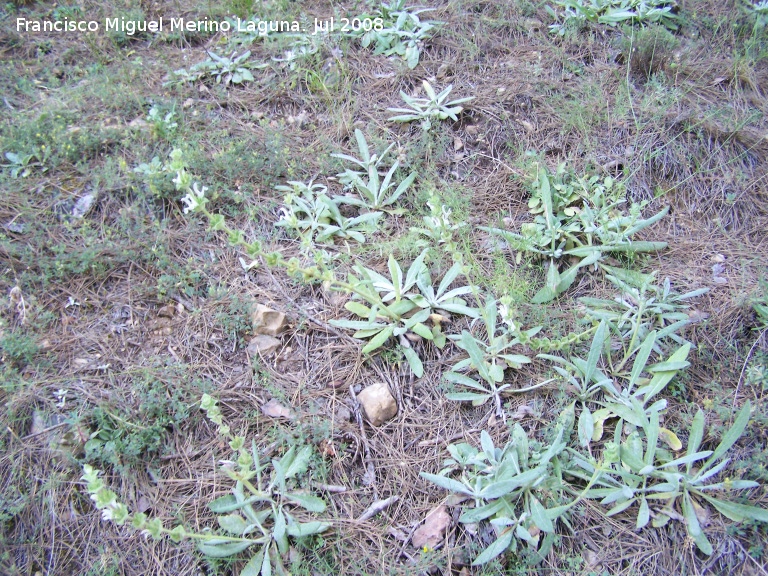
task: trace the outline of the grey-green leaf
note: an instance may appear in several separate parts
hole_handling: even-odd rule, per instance
[[[286,493],[285,498],[311,512],[321,513],[325,511],[326,507],[326,503],[323,499],[313,495],[297,493]]]
[[[710,458],[703,466],[702,471],[707,468],[713,463],[722,457],[735,443],[739,439],[746,428],[749,421],[751,408],[751,404],[748,399],[737,416],[732,427],[724,435],[721,441]]]
[[[536,525],[543,531],[548,533],[554,531],[554,526],[551,520],[548,516],[546,510],[539,500],[533,496],[530,496],[530,508],[531,516]]]
[[[580,415],[578,423],[578,430],[579,442],[582,447],[587,447],[591,440],[594,430],[594,420],[590,411],[586,406],[584,406]]]
[[[473,491],[466,487],[465,485],[458,481],[444,476],[424,472],[420,472],[421,477],[432,482],[445,489],[450,491],[468,495],[474,495]]]
[[[224,558],[238,553],[244,550],[253,544],[255,542],[249,541],[242,542],[240,541],[236,541],[220,544],[213,545],[202,541],[198,543],[198,549],[205,555],[216,558]]]
[[[509,546],[514,536],[514,533],[512,529],[508,529],[489,546],[472,562],[472,566],[478,566],[486,563],[503,553]]]

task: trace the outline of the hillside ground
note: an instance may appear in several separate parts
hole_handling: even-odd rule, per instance
[[[530,302],[546,280],[546,263],[479,229],[484,226],[518,229],[533,218],[528,206],[538,169],[554,172],[562,162],[575,174],[609,176],[625,182],[628,202],[646,202],[642,214],[670,213],[638,236],[669,247],[612,261],[668,280],[678,294],[707,287],[686,312],[693,321],[680,334],[692,343],[688,367],[667,387],[665,425],[686,442],[693,415],[701,408],[708,424],[703,447],[712,451],[748,399],[753,409],[748,428],[732,449],[723,477],[768,482],[767,326],[759,311],[768,300],[768,39],[740,1],[679,0],[679,29],[588,24],[552,35],[546,2],[433,1],[421,18],[441,22],[421,46],[418,65],[378,53],[342,32],[305,38],[208,32],[45,32],[17,30],[17,17],[43,21],[167,18],[223,20],[234,15],[305,22],[374,13],[378,5],[355,2],[86,1],[6,4],[0,13],[0,150],[5,164],[0,181],[0,574],[155,575],[238,574],[248,556],[216,561],[201,555],[191,541],[155,540],[102,519],[80,480],[86,463],[94,466],[129,509],[197,530],[216,524],[207,504],[233,485],[218,466],[231,452],[199,405],[204,392],[217,400],[227,424],[272,459],[296,444],[313,446],[311,481],[345,490],[323,492],[332,529],[293,545],[283,560],[293,574],[766,574],[767,525],[751,521],[738,524],[708,509],[699,516],[714,553],[702,555],[680,521],[636,530],[636,509],[607,517],[598,500],[586,500],[572,511],[542,561],[509,552],[478,568],[471,559],[494,539],[487,532],[458,522],[461,506],[419,472],[439,473],[451,442],[479,446],[482,429],[503,446],[517,422],[534,442],[543,442],[557,417],[575,398],[536,349],[516,348],[534,361],[504,376],[515,389],[555,378],[533,392],[502,395],[501,409],[448,400],[443,373],[467,354],[450,342],[442,349],[415,343],[425,374],[417,378],[393,338],[371,356],[361,353],[365,342],[329,322],[346,317],[348,297],[264,264],[245,270],[250,258],[198,214],[187,214],[170,174],[135,170],[180,148],[196,181],[208,188],[208,208],[252,239],[310,266],[307,248],[289,228],[278,227],[287,181],[317,182],[342,195],[338,174],[350,166],[331,154],[358,154],[355,130],[363,132],[373,152],[394,143],[400,178],[415,171],[415,182],[363,242],[338,239],[322,247],[340,279],[358,262],[385,275],[390,254],[405,267],[422,252],[429,198],[437,198],[459,224],[451,241],[478,293],[508,297],[518,325],[556,339],[583,328],[582,296],[613,298],[613,288],[600,270],[583,271],[563,294],[545,305]],[[468,98],[456,119],[434,120],[432,128],[387,120],[404,104],[399,92],[424,97],[424,80],[439,91],[453,85],[449,99]],[[363,422],[349,392],[376,382],[387,382],[400,403],[396,417],[377,429]],[[236,83],[175,75],[211,57],[249,51],[253,80]],[[286,313],[288,325],[274,354],[249,353],[254,302]],[[452,523],[435,547],[415,548],[409,538],[431,510],[447,501]],[[432,244],[429,261],[435,278],[452,265],[441,244]],[[738,494],[741,502],[765,508],[768,495],[762,487]],[[455,335],[478,327],[458,315],[444,330]],[[376,516],[358,520],[371,505],[395,496]],[[587,357],[589,340],[570,351]]]

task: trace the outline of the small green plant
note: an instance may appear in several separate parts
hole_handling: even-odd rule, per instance
[[[662,26],[654,25],[635,30],[623,37],[621,43],[624,60],[628,63],[630,70],[646,80],[651,80],[656,73],[663,72],[672,58],[672,53],[680,44],[678,37]]]
[[[648,219],[641,218],[641,212],[645,204],[631,204],[627,215],[620,214],[619,207],[625,203],[623,184],[610,177],[602,178],[595,176],[578,178],[565,172],[565,166],[561,164],[552,180],[544,169],[540,169],[538,177],[533,183],[533,194],[529,203],[530,213],[535,215],[533,222],[522,225],[520,234],[501,229],[482,227],[487,232],[501,236],[515,249],[536,254],[550,259],[545,286],[532,298],[532,302],[539,304],[550,301],[567,290],[575,280],[580,268],[600,264],[606,253],[635,253],[661,250],[667,246],[665,242],[634,241],[632,236],[660,220],[668,211],[667,207]],[[581,259],[561,273],[556,262],[571,257]]]
[[[762,281],[760,283],[760,290],[757,295],[751,299],[750,303],[755,313],[758,323],[754,329],[760,331],[768,329],[768,282]]]
[[[147,119],[150,124],[153,136],[162,140],[169,140],[175,133],[178,125],[175,119],[176,115],[174,109],[163,115],[159,107],[153,106],[149,111]]]
[[[320,35],[296,34],[280,34],[279,38],[283,46],[282,53],[278,56],[273,56],[271,61],[286,65],[291,70],[296,70],[300,62],[319,52],[323,44],[323,37]]]
[[[452,89],[452,85],[447,86],[443,91],[437,94],[429,82],[424,80],[422,84],[427,98],[418,98],[409,96],[401,91],[400,96],[410,108],[388,108],[387,111],[402,113],[387,120],[395,122],[410,122],[416,120],[421,122],[422,129],[426,131],[432,128],[432,120],[444,120],[448,118],[458,122],[458,114],[464,110],[461,104],[471,100],[475,97],[467,97],[445,102]]]
[[[656,337],[654,341],[654,351],[661,354],[661,343],[667,338],[679,344],[685,341],[677,333],[694,320],[685,311],[689,309],[687,301],[708,291],[705,287],[681,295],[672,291],[670,280],[666,278],[662,286],[655,285],[655,273],[646,274],[607,266],[603,266],[607,272],[606,277],[622,292],[612,300],[583,297],[578,300],[585,306],[585,312],[588,317],[600,321],[607,321],[615,341],[624,353],[614,368],[618,372],[652,331],[656,331]]]
[[[564,412],[558,420],[553,441],[540,449],[535,449],[522,427],[516,423],[512,429],[511,440],[502,448],[496,448],[487,432],[481,431],[481,450],[465,443],[447,446],[451,458],[446,460],[439,474],[421,472],[420,476],[445,489],[474,500],[474,507],[465,506],[459,519],[462,524],[474,524],[488,520],[495,531],[497,538],[474,559],[473,566],[486,564],[508,550],[517,551],[519,543],[525,545],[532,556],[541,561],[553,546],[557,521],[583,497],[570,498],[571,490],[563,480],[560,461],[573,425],[573,418]]]
[[[601,439],[605,422],[611,418],[621,417],[628,421],[636,422],[631,415],[634,411],[644,416],[649,401],[664,390],[680,372],[688,367],[687,357],[691,347],[689,343],[682,345],[663,361],[649,364],[649,360],[658,338],[657,330],[650,332],[641,345],[623,358],[621,366],[633,355],[634,361],[630,372],[617,370],[611,363],[612,341],[609,336],[609,322],[602,320],[597,328],[586,360],[577,355],[572,355],[569,360],[549,354],[540,354],[536,357],[554,362],[553,369],[560,375],[570,391],[574,393],[582,405],[578,427],[578,440],[581,447],[588,447],[591,441]],[[598,402],[604,406],[593,413],[587,405],[587,401],[594,400],[602,391],[604,400]],[[606,374],[600,366],[603,357],[610,371]],[[650,410],[666,404],[666,399],[652,405]],[[673,437],[672,432],[666,431],[668,437]]]
[[[363,27],[349,33],[352,37],[359,37],[362,46],[366,48],[373,46],[375,54],[382,54],[386,56],[396,55],[402,57],[411,69],[415,68],[418,64],[424,43],[432,36],[434,29],[441,23],[434,21],[422,21],[419,15],[434,9],[430,8],[417,9],[405,6],[405,0],[395,0],[390,4],[382,2],[380,8],[372,15],[361,16],[361,20],[369,19],[373,24],[372,28],[366,31]]]
[[[6,332],[0,339],[0,350],[2,354],[0,357],[3,363],[21,368],[32,362],[34,358],[39,352],[39,347],[32,337],[26,334],[13,331],[15,332]]]
[[[216,515],[220,530],[217,534],[209,529],[198,532],[187,531],[182,524],[171,529],[165,528],[160,518],[150,519],[143,513],[131,514],[126,505],[117,500],[117,495],[106,487],[97,470],[87,464],[83,467],[86,489],[105,520],[110,520],[121,526],[128,522],[134,528],[156,539],[168,534],[175,543],[187,538],[196,540],[199,551],[213,558],[231,557],[252,547],[258,548],[240,572],[241,576],[287,574],[282,558],[289,552],[290,540],[322,533],[331,526],[328,522],[314,520],[300,521],[294,517],[297,510],[303,509],[311,513],[323,513],[327,504],[320,498],[297,488],[298,478],[307,472],[312,453],[311,447],[290,447],[280,459],[274,459],[269,463],[261,463],[257,446],[252,442],[250,451],[245,448],[245,438],[231,434],[214,399],[206,394],[202,396],[201,406],[236,455],[236,460],[224,463],[222,469],[235,484],[230,495],[224,496],[209,503],[209,507]]]
[[[451,219],[452,212],[451,209],[444,205],[436,195],[432,194],[428,200],[427,205],[430,210],[430,215],[423,217],[424,227],[415,227],[411,229],[436,245],[451,254],[456,254],[458,249],[454,238],[455,232],[467,226],[467,222],[457,222]],[[424,246],[428,245],[425,240],[420,239],[419,243]]]
[[[356,128],[355,135],[359,150],[360,158],[344,154],[332,154],[332,156],[348,161],[360,167],[363,171],[348,169],[338,175],[340,182],[346,186],[354,189],[360,195],[360,199],[349,198],[344,201],[349,204],[370,210],[385,210],[391,213],[404,213],[402,208],[387,208],[394,204],[411,185],[416,177],[416,173],[412,173],[395,186],[394,177],[399,165],[399,161],[395,161],[382,178],[379,172],[379,167],[387,154],[393,146],[392,144],[379,155],[370,153],[369,147],[364,135],[360,130]]]
[[[520,369],[522,365],[530,362],[530,358],[524,355],[511,353],[511,349],[521,343],[515,334],[515,328],[508,316],[502,315],[505,326],[499,327],[497,322],[498,310],[495,298],[489,296],[480,315],[483,325],[484,337],[478,337],[465,329],[460,336],[450,337],[457,346],[467,352],[468,358],[455,364],[444,376],[447,382],[469,388],[474,391],[447,393],[446,398],[456,401],[470,401],[475,406],[484,404],[490,399],[495,399],[498,414],[502,413],[501,393],[507,390],[511,392],[522,392],[532,390],[547,383],[543,382],[535,386],[522,389],[514,389],[511,384],[501,384],[504,379],[504,373],[507,368]],[[467,370],[475,371],[480,377],[480,381],[460,372]]]
[[[751,406],[748,400],[714,451],[709,450],[699,451],[704,434],[704,414],[700,409],[693,419],[688,436],[688,447],[685,455],[677,457],[658,445],[662,429],[659,424],[660,406],[638,420],[637,410],[629,426],[633,429],[622,442],[621,437],[624,426],[617,424],[614,441],[604,447],[602,464],[598,467],[595,462],[574,452],[574,462],[590,475],[598,474],[597,487],[590,489],[585,497],[599,499],[604,506],[611,506],[606,515],[611,516],[638,504],[636,525],[639,530],[651,522],[654,527],[664,526],[671,518],[683,521],[690,536],[703,553],[711,556],[713,549],[702,528],[699,518],[704,514],[702,505],[708,503],[726,517],[738,523],[748,519],[768,523],[768,513],[765,509],[732,501],[730,495],[733,491],[759,487],[757,482],[727,478],[718,482],[717,477],[731,461],[724,456],[742,435],[749,421]]]
[[[555,6],[563,11],[559,15],[551,6],[546,6],[547,11],[558,22],[549,26],[550,32],[564,35],[567,28],[572,25],[581,25],[586,22],[604,24],[615,26],[621,24],[645,24],[658,23],[672,30],[678,30],[678,18],[672,9],[677,5],[674,1],[666,0],[554,0]]]
[[[305,247],[313,247],[316,242],[332,242],[333,238],[351,239],[361,243],[365,242],[364,234],[375,230],[378,219],[382,216],[383,212],[367,212],[353,218],[343,217],[338,206],[348,203],[348,198],[344,196],[329,197],[325,186],[318,184],[289,181],[289,186],[277,186],[276,189],[287,193],[284,198],[284,206],[281,210],[281,217],[276,226],[291,228],[299,234]]]
[[[11,163],[4,166],[10,168],[9,172],[12,178],[25,178],[30,175],[32,171],[31,168],[35,166],[41,166],[41,163],[34,161],[38,159],[35,154],[18,154],[11,152],[6,152],[5,157]]]
[[[172,192],[180,190],[176,181],[182,182],[178,179],[185,178],[187,164],[183,152],[179,149],[173,149],[169,155],[170,160],[166,162],[162,162],[159,157],[155,156],[149,163],[141,163],[134,168],[133,172],[144,177],[144,179],[151,193],[156,196],[165,197],[169,197]],[[175,175],[175,179],[171,177]]]
[[[755,30],[768,25],[768,0],[743,0],[745,6],[748,11],[756,16]]]
[[[229,57],[217,55],[213,52],[208,52],[209,58],[187,69],[180,69],[173,72],[175,78],[167,84],[173,84],[179,82],[191,82],[212,79],[217,85],[222,83],[226,86],[230,84],[240,84],[254,81],[253,73],[249,70],[256,68],[265,68],[267,64],[260,64],[249,60],[251,52],[247,51],[238,56],[235,51]]]
[[[81,413],[82,428],[89,427],[88,439],[84,446],[86,461],[92,464],[109,465],[124,473],[142,462],[150,460],[168,446],[166,442],[170,429],[181,427],[190,416],[190,408],[199,392],[202,382],[189,378],[190,374],[183,370],[166,370],[160,378],[155,372],[145,371],[132,374],[130,400],[111,404],[101,403],[88,412]],[[169,386],[162,381],[167,378],[184,381],[184,384]]]
[[[363,349],[363,353],[372,353],[392,337],[398,338],[401,348],[415,375],[419,377],[423,376],[423,364],[409,342],[423,338],[442,347],[446,341],[440,325],[444,317],[440,312],[450,311],[471,316],[476,313],[460,296],[471,291],[470,287],[461,287],[448,291],[449,285],[461,274],[462,267],[456,263],[445,275],[437,290],[433,288],[431,277],[424,260],[429,250],[424,250],[413,262],[405,275],[397,261],[390,255],[388,265],[390,277],[386,277],[371,269],[358,265],[354,267],[357,276],[350,274],[347,283],[355,295],[365,301],[367,305],[354,300],[345,305],[346,309],[364,320],[332,320],[331,325],[356,330],[354,338],[372,338]],[[431,329],[426,323],[432,322]]]

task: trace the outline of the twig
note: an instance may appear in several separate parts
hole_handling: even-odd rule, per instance
[[[377,501],[370,505],[357,520],[359,522],[365,521],[371,518],[391,505],[399,500],[399,496],[395,495],[385,499]]]
[[[347,491],[347,487],[339,485],[335,485],[319,483],[313,483],[314,487],[320,490],[332,493],[342,493]]]

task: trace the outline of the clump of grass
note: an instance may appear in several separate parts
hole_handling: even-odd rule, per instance
[[[663,26],[654,25],[638,29],[629,29],[621,39],[622,52],[624,59],[628,64],[632,73],[645,80],[659,72],[664,72],[670,63],[672,53],[679,45],[679,39]]]

